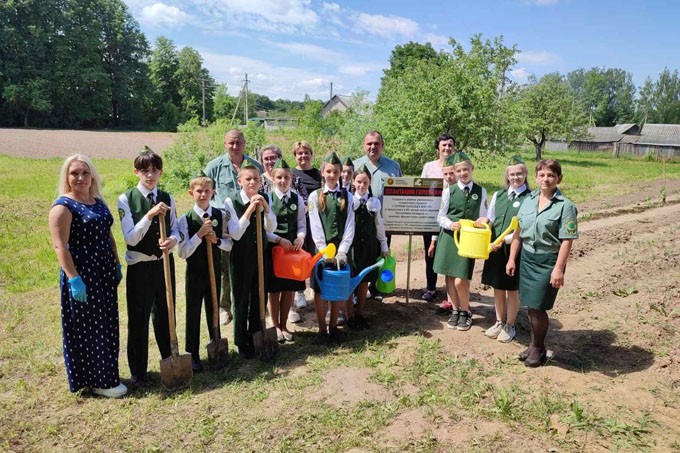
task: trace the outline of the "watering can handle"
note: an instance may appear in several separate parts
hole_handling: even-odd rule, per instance
[[[492,244],[495,246],[500,246],[505,237],[511,232],[515,230],[519,227],[518,220],[517,216],[513,216],[509,225],[507,229],[504,231],[499,236]]]
[[[319,288],[321,285],[321,279],[319,276],[320,272],[319,271],[319,267],[322,265],[323,261],[319,260],[314,266],[312,272],[316,283]]]

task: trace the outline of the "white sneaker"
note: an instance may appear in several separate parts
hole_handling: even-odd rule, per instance
[[[117,386],[112,388],[105,389],[97,388],[93,388],[92,390],[94,394],[102,396],[109,398],[119,398],[127,393],[127,387],[121,383]]]
[[[496,323],[485,331],[485,335],[489,338],[490,338],[494,339],[498,337],[503,328],[503,323],[500,321],[496,321]]]
[[[301,317],[299,313],[293,309],[292,308],[289,312],[288,319],[289,322],[293,323],[297,323],[301,321]]]
[[[504,343],[508,343],[512,341],[515,337],[516,333],[514,326],[508,324],[504,324],[500,333],[498,334],[497,339],[500,342]]]
[[[296,293],[294,305],[298,308],[303,308],[307,306],[307,303],[304,291],[298,291]]]

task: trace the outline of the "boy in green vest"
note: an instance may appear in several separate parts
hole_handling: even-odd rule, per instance
[[[206,176],[199,176],[191,180],[189,186],[189,194],[195,201],[193,208],[179,218],[180,242],[178,246],[179,256],[187,260],[185,284],[186,304],[186,351],[192,355],[192,367],[194,374],[203,371],[199,353],[201,308],[204,303],[209,336],[212,341],[218,341],[212,328],[213,308],[208,265],[207,246],[212,247],[213,268],[216,282],[220,282],[221,272],[221,251],[231,251],[232,243],[227,234],[225,211],[209,206],[214,192],[212,179]],[[217,299],[219,300],[221,285],[216,284]]]
[[[468,156],[462,151],[449,156],[446,160],[443,169],[444,178],[449,183],[449,187],[442,192],[442,198],[437,220],[441,228],[439,236],[437,241],[433,267],[436,273],[445,275],[446,289],[453,306],[453,310],[446,327],[460,331],[466,331],[470,329],[472,324],[472,314],[469,306],[470,284],[475,263],[475,259],[458,256],[458,249],[453,238],[454,231],[460,229],[460,219],[476,220],[480,217],[486,217],[487,209],[486,204],[487,194],[485,189],[473,181],[472,177],[474,168]]]
[[[148,331],[149,319],[152,314],[155,338],[162,358],[167,358],[171,355],[163,260],[163,250],[170,251],[179,241],[179,236],[175,202],[169,194],[157,188],[157,184],[162,174],[163,163],[161,157],[146,146],[134,160],[134,173],[139,180],[139,184],[119,196],[118,207],[122,230],[127,249],[125,255],[127,266],[126,288],[128,317],[128,339],[127,352],[132,384],[140,388],[146,383],[148,359]],[[159,215],[165,216],[166,240],[161,243]],[[175,293],[174,264],[173,257],[170,253],[173,300]]]
[[[273,232],[277,225],[276,217],[271,209],[267,195],[259,191],[261,186],[260,170],[249,162],[244,162],[239,171],[237,181],[241,188],[239,192],[232,193],[225,201],[225,207],[229,233],[233,241],[229,268],[232,293],[232,303],[234,322],[234,342],[241,357],[247,359],[255,358],[255,353],[252,335],[260,330],[258,266],[255,215],[255,209],[259,208],[263,210],[263,233],[262,254],[266,250],[267,234]]]

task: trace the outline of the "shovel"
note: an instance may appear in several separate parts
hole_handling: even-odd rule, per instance
[[[216,280],[214,268],[212,244],[207,239],[206,242],[209,279],[212,299],[212,324],[213,338],[207,346],[208,355],[210,366],[214,369],[219,369],[226,365],[229,359],[228,352],[228,342],[226,338],[220,338],[218,308],[216,285]]]
[[[175,326],[175,314],[172,290],[172,282],[170,270],[169,253],[167,250],[163,250],[163,259],[167,307],[169,323],[169,327],[171,351],[171,356],[160,361],[161,382],[167,389],[176,389],[188,386],[192,380],[193,374],[191,362],[191,354],[179,354]],[[161,214],[159,218],[161,242],[166,241],[165,216]]]
[[[271,361],[278,349],[278,344],[276,331],[275,327],[266,328],[265,311],[264,267],[262,223],[260,207],[256,211],[256,227],[257,249],[258,278],[259,300],[259,310],[261,326],[259,331],[253,334],[253,342],[256,352],[262,361]]]

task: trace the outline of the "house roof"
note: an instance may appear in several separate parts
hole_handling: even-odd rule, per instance
[[[674,124],[645,124],[642,129],[640,136],[638,138],[637,143],[644,144],[669,145],[680,145],[680,125]]]
[[[590,137],[590,139],[585,141],[602,143],[603,142],[618,142],[623,136],[623,134],[617,131],[617,127],[589,127],[588,130],[588,134]]]

